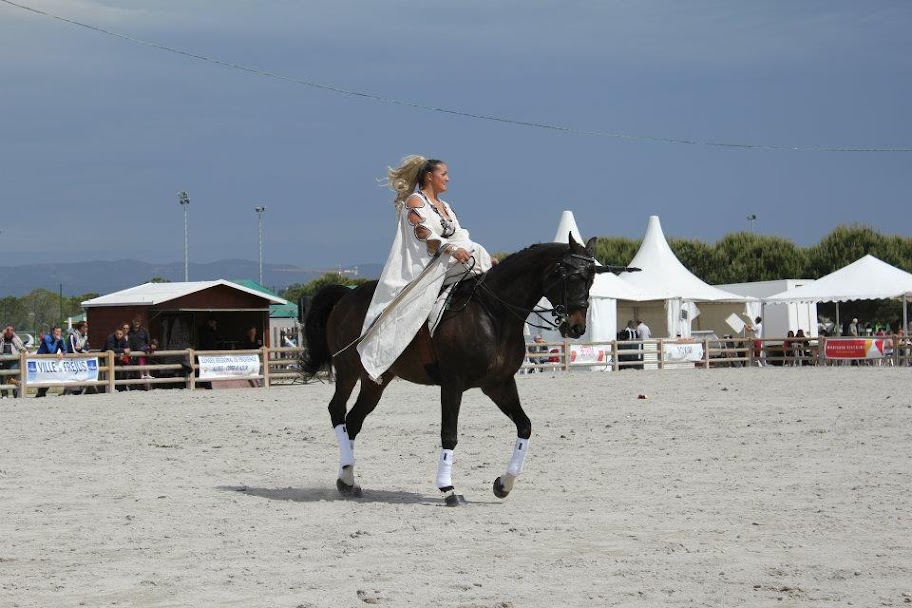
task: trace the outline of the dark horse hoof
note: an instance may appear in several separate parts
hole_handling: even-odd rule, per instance
[[[336,484],[337,489],[342,496],[347,497],[358,498],[362,496],[362,489],[358,484],[352,485],[347,484],[340,479],[337,479]]]
[[[449,493],[445,498],[445,505],[448,507],[454,507],[466,504],[465,496],[454,494],[456,493]]]
[[[502,499],[507,497],[509,495],[509,491],[505,489],[500,477],[495,479],[493,486],[493,492],[495,496]]]

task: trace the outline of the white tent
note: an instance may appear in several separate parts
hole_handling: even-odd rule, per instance
[[[640,272],[621,275],[621,280],[648,294],[650,300],[661,301],[661,304],[624,306],[624,312],[630,309],[653,329],[653,336],[660,337],[663,327],[668,337],[690,337],[691,322],[701,313],[695,302],[723,303],[735,303],[725,309],[729,313],[738,308],[737,304],[756,300],[756,298],[734,294],[711,286],[692,274],[677,258],[668,244],[657,216],[650,216],[643,242],[629,266],[640,268]],[[715,315],[717,325],[726,316],[720,311]],[[722,327],[705,327],[721,331]]]
[[[848,265],[808,284],[775,294],[765,299],[765,303],[802,302],[837,302],[855,300],[869,300],[903,298],[903,327],[908,327],[906,303],[912,293],[912,274],[895,267],[869,254]]]

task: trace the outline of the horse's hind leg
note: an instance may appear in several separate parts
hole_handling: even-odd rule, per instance
[[[335,391],[328,408],[339,448],[340,464],[336,487],[342,495],[359,496],[361,491],[354,482],[354,440],[350,437],[346,422],[346,416],[347,402],[358,380],[358,374],[345,369],[337,369]]]
[[[364,375],[361,382],[361,386],[355,403],[349,412],[344,416],[344,401],[342,412],[344,418],[337,426],[335,416],[333,422],[340,448],[340,467],[337,482],[337,488],[341,494],[348,496],[361,496],[361,487],[355,482],[354,469],[355,460],[354,455],[355,439],[361,431],[365,417],[371,413],[378,403],[389,380],[386,376],[382,385],[374,382]],[[351,386],[347,388],[346,398],[352,392],[354,381]]]
[[[517,437],[511,458],[505,473],[494,481],[493,492],[498,498],[505,498],[511,491],[515,481],[522,471],[524,461],[528,452],[531,429],[531,422],[521,406],[516,385],[515,379],[511,378],[504,383],[482,387],[482,391],[497,405],[500,410],[514,422],[517,432]]]

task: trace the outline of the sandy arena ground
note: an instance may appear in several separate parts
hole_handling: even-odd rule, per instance
[[[476,389],[464,398],[453,479],[468,504],[445,508],[433,484],[439,445],[437,390],[394,381],[357,442],[357,472],[365,497],[346,501],[336,494],[337,449],[326,409],[332,385],[287,386],[263,390],[163,391],[0,401],[0,606],[312,607],[417,606],[508,608],[603,606],[906,606],[912,604],[912,395],[909,368],[843,367],[544,374],[517,377],[520,391],[533,422],[531,450],[523,475],[506,501],[493,497],[490,484],[506,467],[515,436],[513,425]]]

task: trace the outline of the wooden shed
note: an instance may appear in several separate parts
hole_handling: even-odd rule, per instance
[[[88,300],[81,303],[86,312],[91,348],[103,347],[107,337],[123,324],[139,317],[152,338],[157,340],[161,350],[175,350],[198,347],[200,332],[210,318],[217,320],[220,348],[235,349],[243,340],[248,327],[255,326],[264,346],[271,346],[269,327],[270,305],[287,303],[285,299],[225,280],[190,282],[148,283]]]

